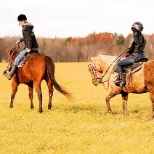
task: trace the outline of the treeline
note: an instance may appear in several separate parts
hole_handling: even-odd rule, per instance
[[[80,37],[76,38],[71,37],[63,38],[40,38],[42,37],[37,38],[38,44],[39,42],[40,52],[45,54],[51,57],[56,62],[80,62],[87,61],[88,57],[95,56],[96,56],[101,53],[109,55],[114,55],[112,56],[118,55],[127,49],[130,40],[132,36],[129,34],[126,38],[122,35],[115,34],[109,33],[101,33],[95,34],[97,33],[92,33],[85,37],[80,38]],[[7,59],[7,55],[5,52],[6,48],[10,49],[16,46],[15,42],[20,38],[18,37],[3,37],[5,38],[0,38],[0,53],[1,51],[0,58],[0,62],[8,60]],[[145,51],[146,54],[149,59],[154,59],[154,34],[150,35],[145,35],[147,42],[146,46]],[[21,48],[20,46],[19,52],[20,51],[24,48],[23,43],[20,43]]]

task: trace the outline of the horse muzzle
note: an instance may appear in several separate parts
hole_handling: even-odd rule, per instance
[[[97,86],[99,86],[97,85],[101,83],[101,78],[93,78],[92,81],[93,85]]]

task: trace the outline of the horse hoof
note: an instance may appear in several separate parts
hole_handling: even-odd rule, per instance
[[[44,110],[39,110],[39,113],[42,113],[43,111]]]
[[[9,108],[13,108],[13,106],[9,106]]]
[[[52,107],[51,105],[48,105],[48,106],[49,111]]]
[[[109,114],[113,114],[113,112],[112,111],[108,111]]]
[[[34,108],[34,106],[31,106],[30,109],[33,110]]]

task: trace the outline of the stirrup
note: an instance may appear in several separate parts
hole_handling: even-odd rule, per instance
[[[116,86],[124,87],[126,84],[126,82],[124,82],[121,80],[120,79],[116,79],[114,82]]]
[[[118,86],[123,87],[126,85],[126,82],[121,81],[120,85]]]
[[[121,80],[117,79],[115,80],[114,81],[114,82],[116,86],[120,86]]]

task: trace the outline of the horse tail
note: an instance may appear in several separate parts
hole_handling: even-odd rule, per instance
[[[47,66],[47,74],[50,79],[52,82],[54,87],[57,91],[61,93],[69,99],[72,99],[73,98],[72,93],[71,93],[67,91],[60,85],[59,85],[55,79],[54,75],[55,67],[54,63],[50,57],[48,56],[45,57],[45,58]]]

